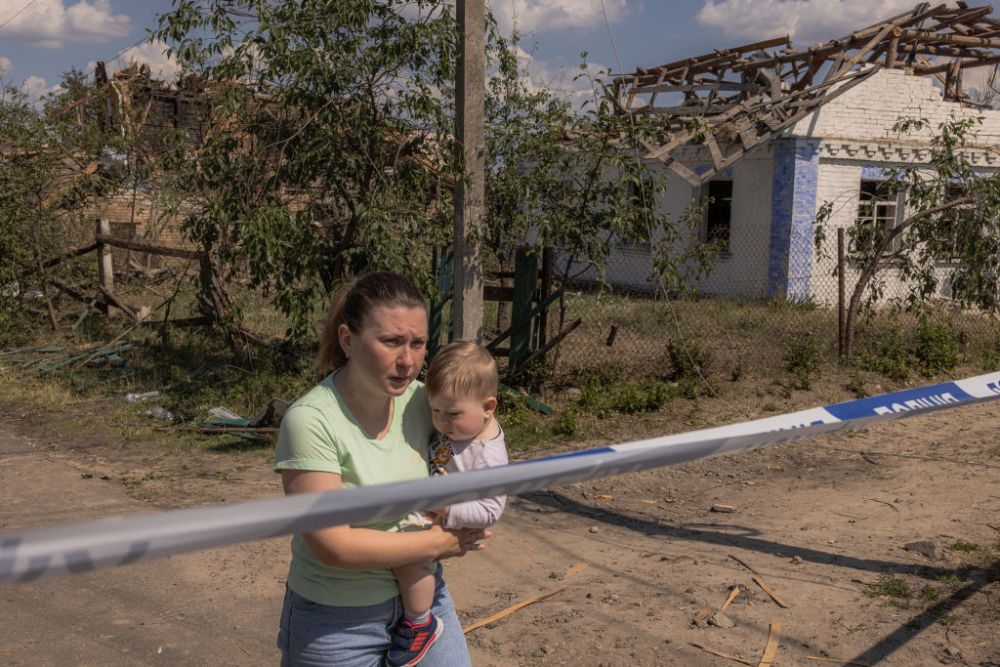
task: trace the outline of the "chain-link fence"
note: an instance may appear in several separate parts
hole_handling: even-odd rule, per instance
[[[623,377],[675,377],[693,362],[708,377],[719,380],[781,376],[804,350],[823,364],[836,364],[840,351],[838,312],[842,291],[845,309],[858,280],[859,270],[844,260],[844,286],[840,286],[836,233],[815,243],[812,237],[798,244],[799,256],[787,248],[777,250],[767,234],[734,238],[714,262],[714,270],[704,276],[690,275],[690,293],[666,296],[653,275],[649,248],[617,245],[611,254],[602,284],[593,271],[583,272],[567,285],[565,296],[550,319],[550,336],[578,318],[582,322],[549,359],[558,376],[568,377],[608,371]],[[1000,362],[997,321],[993,317],[960,308],[948,298],[947,266],[940,267],[941,294],[929,302],[924,316],[906,309],[910,289],[890,266],[873,281],[878,305],[874,310],[862,308],[857,317],[852,360],[855,366],[904,379],[910,371],[943,372],[952,363],[989,367]]]

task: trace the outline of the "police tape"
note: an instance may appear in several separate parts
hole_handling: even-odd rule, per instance
[[[563,454],[454,475],[323,493],[297,495],[227,505],[137,515],[21,532],[0,533],[0,582],[26,582],[68,573],[80,573],[180,553],[310,531],[332,525],[365,524],[403,514],[481,498],[522,493],[558,485],[682,463],[867,425],[873,422],[894,419],[1000,398],[1000,372],[972,378],[922,387],[742,423]]]

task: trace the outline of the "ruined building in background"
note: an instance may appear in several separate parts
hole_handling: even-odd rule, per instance
[[[711,199],[693,243],[716,241],[723,247],[710,275],[693,281],[699,292],[735,297],[807,299],[832,303],[837,293],[832,260],[818,260],[814,247],[814,219],[823,202],[833,203],[832,226],[850,226],[861,216],[872,224],[892,224],[904,216],[906,200],[878,201],[878,181],[886,179],[885,168],[927,161],[931,134],[949,117],[981,116],[985,119],[967,156],[986,172],[1000,168],[1000,112],[973,101],[967,93],[972,76],[983,90],[988,75],[1000,61],[1000,22],[991,19],[992,7],[971,8],[961,1],[957,7],[926,5],[834,40],[794,50],[788,36],[715,52],[616,77],[613,98],[620,114],[654,114],[664,119],[662,141],[645,147],[645,156],[669,182],[660,208],[679,220],[693,199]],[[649,247],[618,244],[608,264],[608,282],[627,287],[655,290]],[[930,126],[921,132],[900,136],[891,128],[902,117],[925,118]]]

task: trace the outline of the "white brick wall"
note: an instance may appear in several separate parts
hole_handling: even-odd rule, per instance
[[[837,279],[833,274],[836,261],[836,228],[851,225],[856,218],[862,167],[887,165],[926,160],[928,141],[950,114],[957,117],[984,116],[973,143],[973,162],[988,168],[1000,166],[1000,111],[965,108],[961,104],[943,101],[941,91],[929,77],[908,75],[903,70],[881,70],[790,128],[787,135],[820,140],[821,147],[817,179],[816,208],[832,201],[834,213],[826,226],[826,259],[815,258],[809,291],[818,302],[833,306],[837,303]],[[770,145],[753,151],[732,167],[734,183],[730,254],[716,260],[713,272],[705,278],[692,277],[692,283],[700,292],[742,298],[766,298],[772,210],[773,160]],[[653,289],[651,257],[644,250],[614,248],[609,259],[607,277],[610,283]],[[662,170],[669,185],[660,209],[678,223],[697,190],[667,170]],[[929,127],[902,137],[892,132],[892,125],[901,117],[923,118],[929,121]],[[901,284],[888,273],[886,295],[906,296]],[[856,272],[847,271],[848,297],[856,279]],[[685,163],[704,150],[685,149]]]
[[[1000,143],[1000,111],[967,108],[956,102],[946,102],[932,77],[909,75],[902,70],[883,69],[822,107],[815,113],[802,119],[789,130],[795,136],[825,139],[846,139],[853,142],[868,141],[899,143],[923,143],[929,140],[939,125],[953,115],[960,118],[982,116],[985,120],[978,130],[977,146],[995,149]],[[918,133],[911,133],[901,138],[892,132],[892,125],[901,117],[926,118],[931,126]]]

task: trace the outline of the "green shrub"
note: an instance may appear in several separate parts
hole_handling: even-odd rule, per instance
[[[887,334],[877,337],[871,348],[861,353],[857,359],[857,364],[861,369],[883,374],[893,380],[901,382],[907,380],[910,375],[910,364],[908,352],[900,331],[898,327],[892,327]]]
[[[576,435],[579,429],[578,419],[579,413],[574,407],[569,407],[560,414],[558,419],[552,428],[553,435],[572,437]]]
[[[667,346],[667,354],[671,369],[668,376],[670,380],[677,382],[688,379],[708,379],[709,371],[711,364],[711,357],[708,351],[696,343],[689,341],[680,342],[669,340]]]
[[[658,410],[668,400],[674,395],[675,391],[672,386],[664,382],[656,380],[644,380],[638,383],[625,385],[611,394],[610,408],[617,412],[625,414],[634,414]]]
[[[811,383],[818,373],[822,359],[820,344],[810,334],[802,334],[792,338],[784,354],[786,369],[792,376],[795,382],[793,388],[807,390],[811,387]]]
[[[953,370],[959,361],[959,348],[957,339],[951,328],[944,324],[936,323],[924,316],[917,331],[914,354],[920,367],[921,372],[928,377]]]

